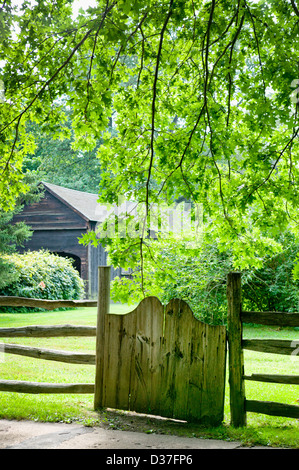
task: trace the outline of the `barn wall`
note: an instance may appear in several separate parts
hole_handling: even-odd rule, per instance
[[[55,253],[68,254],[72,254],[79,257],[81,262],[81,277],[84,281],[86,286],[86,294],[88,290],[88,248],[79,244],[78,240],[88,229],[90,223],[82,217],[68,206],[59,200],[46,190],[45,195],[39,202],[30,205],[26,205],[21,213],[15,216],[12,222],[15,223],[23,221],[33,229],[33,235],[31,239],[26,242],[23,247],[18,250],[20,252],[29,251],[36,251],[41,249],[45,249]]]
[[[79,228],[85,230],[87,226],[88,222],[82,217],[47,191],[45,191],[45,195],[39,202],[28,205],[25,206],[22,212],[14,217],[14,222],[25,221],[28,225],[32,227],[32,230],[55,230]]]
[[[63,255],[74,255],[80,258],[81,266],[81,277],[85,283],[86,297],[93,298],[97,298],[98,282],[98,266],[102,266],[107,264],[107,255],[102,245],[95,247],[91,245],[87,246],[79,244],[78,240],[84,233],[95,229],[96,223],[86,219],[66,204],[62,202],[46,190],[45,195],[39,202],[25,206],[22,212],[14,217],[13,223],[23,221],[33,229],[33,235],[31,239],[25,243],[24,248],[19,248],[20,252],[44,249]],[[119,269],[111,269],[111,279],[120,274]]]

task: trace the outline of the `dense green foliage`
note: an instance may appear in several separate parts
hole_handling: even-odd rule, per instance
[[[175,434],[183,436],[234,441],[240,440],[245,446],[259,445],[298,448],[299,436],[298,420],[253,413],[247,415],[248,422],[246,428],[236,428],[229,426],[230,418],[229,388],[227,387],[225,398],[224,424],[216,428],[204,427],[197,424],[179,422],[175,425],[173,421],[152,418],[148,416],[136,415],[106,409],[93,411],[93,394],[25,394],[0,392],[0,419],[27,420],[84,424],[88,426],[104,426],[120,430]],[[78,365],[56,362],[45,361],[7,354],[1,364],[1,380],[16,380],[58,383],[94,383],[94,368],[83,365]],[[73,310],[48,312],[46,316],[33,313],[19,313],[0,315],[0,326],[13,328],[27,325],[72,324],[92,326],[96,324],[97,308],[80,308]],[[287,356],[271,354],[267,358],[267,362],[261,361],[261,354],[253,351],[245,351],[245,373],[264,373],[266,368],[268,373],[296,375],[297,364]],[[246,381],[246,398],[251,399],[269,400],[284,403],[295,404],[298,397],[296,385],[281,385],[269,383]],[[56,350],[95,352],[95,338],[83,337],[55,337],[47,339],[47,348]],[[294,330],[289,328],[273,331],[272,327],[255,327],[244,325],[244,338],[276,339],[293,341],[294,337]],[[29,346],[42,347],[41,338],[16,338],[15,342]],[[131,311],[132,307],[113,304],[110,312],[121,313]]]
[[[202,243],[196,247],[188,245],[186,241],[172,239],[163,244],[159,241],[159,250],[145,251],[144,256],[146,268],[142,275],[140,267],[134,271],[133,279],[116,278],[112,283],[112,291],[113,299],[129,303],[134,303],[140,301],[144,295],[156,295],[166,304],[171,298],[181,298],[188,302],[194,313],[200,320],[214,324],[225,324],[227,319],[226,280],[228,273],[234,269],[232,254],[229,249],[224,252],[220,252],[215,243]],[[242,301],[244,310],[255,311],[274,311],[299,312],[299,280],[294,279],[293,270],[296,265],[299,246],[292,235],[287,233],[278,238],[284,250],[273,256],[265,257],[263,266],[257,269],[253,267],[243,271],[242,276]],[[145,292],[141,291],[139,284],[143,284]],[[118,253],[119,247],[115,246],[115,252]],[[110,255],[113,261],[113,251]]]
[[[299,245],[290,234],[285,234],[280,240],[283,247],[282,251],[276,255],[265,259],[263,267],[259,269],[253,269],[249,270],[243,274],[243,306],[244,310],[261,311],[272,311],[295,312],[299,312],[299,280],[293,277],[293,273],[294,269],[297,265],[297,254],[299,250]]]
[[[80,278],[78,273],[72,265],[71,260],[43,251],[37,252],[27,252],[23,254],[17,254],[7,255],[3,258],[8,260],[13,266],[13,270],[16,278],[2,289],[0,289],[0,295],[16,296],[32,298],[49,299],[81,299],[84,295],[83,281]],[[14,308],[6,307],[0,311],[12,311]],[[24,306],[23,310],[28,311]],[[20,311],[20,307],[16,310]]]
[[[124,240],[120,237],[106,240],[114,265],[131,264],[137,273],[132,284],[128,282],[127,291],[146,291],[152,286],[153,266],[160,269],[166,286],[178,276],[173,262],[160,263],[172,241],[158,231],[159,243],[149,243],[145,224],[149,221],[151,204],[164,202],[172,205],[181,196],[195,204],[202,204],[205,230],[203,248],[187,257],[184,239],[174,245],[179,267],[193,265],[210,243],[219,252],[230,257],[233,269],[259,269],[285,248],[278,237],[286,231],[298,236],[299,168],[298,136],[299,132],[298,95],[298,46],[299,10],[295,2],[243,0],[236,2],[225,0],[150,0],[100,0],[74,18],[72,14],[72,1],[66,0],[30,2],[22,1],[17,6],[8,0],[1,7],[0,79],[4,85],[0,106],[0,203],[4,210],[12,206],[18,193],[25,190],[22,172],[25,158],[37,151],[38,138],[28,124],[47,130],[51,138],[72,139],[72,149],[91,152],[102,142],[97,151],[101,171],[100,196],[103,202],[117,203],[119,195],[134,201],[145,208],[143,221],[139,224],[140,236]],[[91,233],[83,243],[97,242],[95,235]],[[112,118],[113,131],[108,125]]]
[[[12,282],[16,278],[16,274],[13,268],[12,264],[7,258],[3,258],[3,254],[6,253],[13,252],[16,246],[16,245],[21,246],[25,240],[29,238],[31,234],[30,230],[24,223],[20,223],[16,225],[10,224],[11,220],[13,216],[14,212],[6,212],[0,211],[0,289],[6,285]]]
[[[26,194],[21,197],[17,198],[14,209],[10,211],[6,211],[0,210],[0,289],[13,282],[16,278],[17,274],[11,261],[7,258],[2,257],[5,254],[10,254],[16,251],[17,247],[23,247],[25,241],[26,241],[32,236],[32,232],[29,226],[22,222],[12,224],[12,218],[22,210],[24,203],[34,202],[38,201],[42,194],[41,190],[38,186],[36,179],[33,173],[27,172],[26,177],[24,178],[29,189]]]
[[[72,189],[94,193],[98,193],[101,174],[99,161],[96,156],[100,142],[97,143],[94,149],[85,151],[74,148],[74,133],[72,129],[68,111],[65,110],[67,118],[67,125],[71,135],[62,139],[53,138],[52,133],[47,130],[47,126],[41,126],[35,123],[28,123],[26,132],[30,132],[34,137],[36,142],[36,147],[33,154],[30,154],[24,158],[23,167],[23,172],[31,171],[39,181],[44,181]]]

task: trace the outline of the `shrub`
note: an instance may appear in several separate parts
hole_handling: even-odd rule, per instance
[[[0,288],[0,295],[33,298],[57,300],[58,299],[70,299],[75,300],[84,297],[84,287],[83,282],[75,268],[74,268],[70,259],[60,257],[60,256],[42,250],[35,252],[27,252],[23,254],[18,254],[4,255],[3,258],[10,262],[13,266],[16,275],[14,281],[1,290]],[[3,307],[0,311],[35,311],[41,309],[36,309]]]
[[[219,253],[216,247],[212,245],[207,245],[203,251],[198,253],[197,257],[188,258],[182,259],[180,266],[175,258],[171,259],[176,271],[175,283],[168,283],[164,286],[164,290],[161,301],[166,304],[172,298],[176,297],[184,300],[188,303],[196,317],[202,321],[211,324],[225,324],[227,311],[226,290],[226,274],[232,270],[232,264],[228,253]]]
[[[184,249],[183,242],[172,240],[168,243],[158,245],[159,250],[154,248],[150,253],[149,259],[144,258],[148,262],[149,268],[144,269],[143,284],[146,295],[157,295],[163,303],[167,303],[171,299],[176,297],[185,300],[190,306],[197,318],[211,324],[225,324],[227,320],[227,309],[226,286],[227,274],[231,271],[238,270],[234,265],[230,250],[221,253],[214,242],[203,244],[196,249]],[[273,256],[265,255],[262,268],[251,267],[242,272],[242,305],[244,310],[253,311],[272,311],[297,312],[299,308],[299,241],[291,234],[287,232],[280,235],[278,241],[281,245],[281,251]],[[114,301],[132,302],[138,302],[143,293],[140,287],[141,283],[141,273],[136,268],[131,279],[114,279],[112,285],[112,297]]]
[[[264,266],[260,269],[246,271],[243,276],[243,310],[297,312],[299,308],[299,281],[293,273],[297,255],[299,250],[299,244],[291,234],[284,234],[280,240],[282,244],[283,250],[276,255],[264,260]]]

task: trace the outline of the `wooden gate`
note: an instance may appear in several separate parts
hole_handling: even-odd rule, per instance
[[[226,346],[226,328],[222,326],[211,326],[197,320],[186,303],[177,299],[171,301],[165,308],[155,296],[146,298],[130,313],[123,315],[109,314],[109,292],[110,276],[109,267],[99,267],[99,290],[96,359],[95,408],[106,407],[147,413],[190,421],[203,422],[215,425],[220,424],[223,418],[225,382]]]

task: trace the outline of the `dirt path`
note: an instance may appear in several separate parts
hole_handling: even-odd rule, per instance
[[[53,423],[46,423],[30,421],[20,421],[0,420],[0,449],[148,449],[241,449],[240,442],[228,442],[219,440],[183,437],[170,435],[154,434],[149,434],[140,432],[124,431],[107,429],[100,427],[88,427],[77,424]]]

